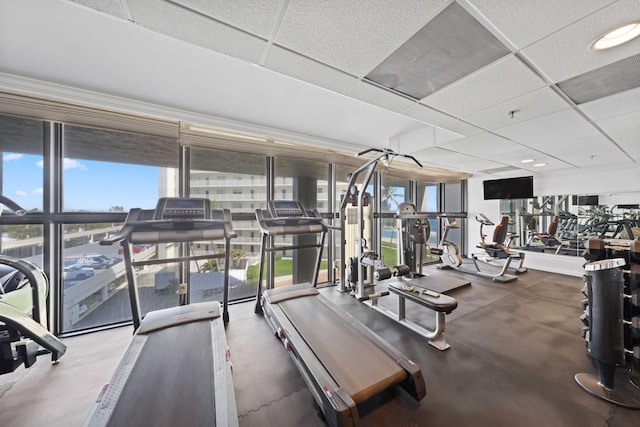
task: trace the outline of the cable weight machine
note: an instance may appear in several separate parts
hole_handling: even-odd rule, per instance
[[[340,228],[343,232],[340,247],[340,280],[338,284],[338,290],[342,292],[351,291],[357,299],[361,301],[369,299],[375,292],[375,281],[387,279],[392,277],[392,271],[384,265],[379,254],[372,249],[371,196],[365,190],[370,183],[379,162],[383,162],[385,169],[395,157],[399,156],[409,158],[421,168],[421,164],[414,156],[397,153],[390,149],[376,149],[372,148],[358,153],[357,157],[373,152],[378,152],[369,161],[348,175],[348,183],[346,192],[343,196],[340,205]],[[359,185],[355,183],[361,175],[365,176]]]

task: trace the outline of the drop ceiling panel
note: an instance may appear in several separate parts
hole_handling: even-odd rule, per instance
[[[127,14],[124,8],[121,0],[70,0],[76,3],[84,5],[91,8],[114,16],[123,19],[127,19]]]
[[[635,163],[627,157],[615,154],[604,154],[593,157],[587,156],[579,156],[574,159],[576,166],[587,169],[592,168],[616,168],[618,169],[633,166]]]
[[[604,131],[609,132],[624,129],[637,127],[640,122],[640,109],[638,110],[627,114],[619,115],[600,120],[596,122]],[[638,145],[640,145],[640,134],[638,134]]]
[[[573,159],[580,155],[586,156],[597,155],[619,151],[604,135],[597,134],[587,137],[561,141],[550,139],[540,143],[537,149],[545,153],[558,157],[563,158],[572,163]]]
[[[351,74],[363,76],[373,69],[442,10],[451,1],[445,0],[424,1],[420,0],[394,0],[375,2],[365,0],[351,1],[344,0],[336,5],[321,1],[291,1],[276,37],[275,42],[290,49]]]
[[[367,79],[417,99],[421,99],[430,94],[510,53],[510,50],[455,1],[422,28],[367,75]]]
[[[495,133],[518,142],[523,141],[531,141],[548,133],[566,128],[583,124],[587,122],[581,115],[572,109],[566,109],[561,111],[538,117],[534,119],[508,126],[495,130]]]
[[[603,34],[634,19],[640,19],[640,2],[636,0],[620,0],[609,7],[602,9],[579,21],[523,50],[522,53],[540,68],[544,74],[554,82],[559,82],[587,72],[636,54],[640,53],[640,37],[628,43],[609,50],[595,52],[589,49],[590,44]]]
[[[546,146],[550,145],[559,144],[576,139],[592,137],[602,135],[594,126],[589,123],[585,122],[578,125],[560,129],[551,132],[545,133],[542,135],[535,133],[526,137],[521,137],[518,142],[529,147],[536,149],[542,149]]]
[[[164,1],[156,0],[127,0],[136,24],[157,32],[191,43],[251,62],[258,63],[266,45],[266,41],[217,22],[211,19]],[[190,66],[197,66],[194,64],[184,64]]]
[[[566,109],[568,105],[563,99],[552,90],[548,88],[543,88],[518,97],[463,118],[467,121],[488,130],[493,130],[517,123],[523,122],[549,113]],[[513,111],[516,112],[512,115],[508,113]]]
[[[640,54],[629,57],[560,82],[556,85],[563,92],[577,105],[640,87]]]
[[[444,144],[443,148],[464,154],[485,158],[489,157],[495,160],[500,160],[500,154],[505,152],[516,151],[523,148],[522,146],[499,136],[486,132],[481,134],[456,140]]]
[[[419,103],[415,103],[406,109],[401,111],[401,113],[407,116],[424,122],[430,124],[437,126],[441,126],[454,120],[454,118],[450,116],[435,110]]]
[[[442,127],[450,131],[466,136],[470,136],[477,135],[481,133],[485,132],[485,130],[461,120],[455,119],[450,122],[443,124]]]
[[[416,101],[410,99],[399,95],[390,91],[376,86],[365,81],[360,81],[345,93],[352,97],[389,110],[398,112],[407,108],[416,103]]]
[[[525,167],[521,164],[513,163],[514,166],[518,165],[521,168],[532,173],[541,174],[551,171],[555,171],[569,169],[575,169],[575,165],[564,162],[558,159],[550,158],[545,158],[540,162],[545,163],[545,166],[537,167],[527,164]]]
[[[496,156],[495,159],[497,162],[498,160],[502,163],[509,164],[516,166],[520,168],[526,168],[527,163],[523,163],[520,161],[527,159],[536,159],[536,163],[541,162],[545,162],[549,157],[537,151],[524,147],[520,147],[516,150],[501,153],[500,156]]]
[[[582,104],[578,107],[593,119],[597,120],[618,115],[624,114],[640,110],[640,88],[634,89]]]
[[[275,45],[270,48],[264,64],[264,67],[315,85],[322,87],[341,93],[345,93],[351,89],[359,80],[355,77],[342,72],[311,59],[302,56]]]
[[[601,8],[608,3],[612,3],[614,0],[528,0],[515,3],[508,0],[466,0],[499,29],[501,33],[505,36],[520,49],[557,31],[566,26],[568,22],[574,22]]]
[[[464,117],[487,108],[544,87],[545,83],[517,58],[511,55],[490,65],[475,73],[458,81],[443,89],[423,99],[421,103],[447,113],[460,117]]]
[[[245,0],[239,1],[217,0],[170,0],[175,3],[179,4],[215,18],[230,25],[260,36],[266,39],[270,37],[274,30],[280,13],[285,0]]]
[[[618,144],[640,164],[640,124],[635,126],[609,132],[609,134],[614,141]],[[639,172],[640,170],[640,165],[639,166]]]

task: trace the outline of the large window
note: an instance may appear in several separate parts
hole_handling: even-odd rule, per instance
[[[325,162],[277,157],[275,161],[275,199],[282,193],[283,199],[300,201],[307,210],[316,209],[321,212],[328,212],[329,200],[329,165]],[[278,252],[274,256],[274,270],[277,285],[307,282],[312,282],[317,251],[314,247]],[[292,236],[281,236],[275,243],[280,246],[287,246],[312,245],[317,243],[320,236],[316,234],[305,234]],[[323,260],[318,278],[319,282],[326,282],[328,278],[327,250],[325,246],[323,250]]]
[[[63,228],[64,244],[60,279],[63,285],[62,312],[61,321],[64,332],[126,321],[131,318],[128,289],[126,285],[124,265],[122,261],[122,249],[119,245],[103,246],[98,243],[121,228],[122,223],[101,221],[100,212],[127,212],[132,208],[153,209],[159,197],[177,195],[178,181],[178,144],[176,139],[74,126],[64,126],[62,144],[64,156],[63,169],[63,212],[76,213],[73,223],[65,223]],[[136,274],[142,312],[176,305],[178,300],[171,287],[161,285],[166,278],[163,272],[176,266],[153,265],[136,268]],[[154,257],[166,245],[139,245],[134,247],[134,258],[138,260]]]
[[[381,189],[381,213],[396,213],[399,205],[404,202],[410,202],[409,179],[402,179],[383,175]],[[392,217],[383,217],[380,222],[381,226],[381,253],[383,261],[387,266],[392,266],[398,264],[398,227],[397,220]]]
[[[266,160],[265,156],[200,148],[191,148],[190,197],[208,197],[212,202],[212,209],[229,209],[232,215],[234,231],[238,234],[231,242],[231,247],[229,272],[230,278],[230,301],[255,296],[260,247],[260,234],[255,218],[254,210],[267,208],[266,168]],[[192,284],[215,275],[222,277],[225,266],[221,260],[212,260],[192,265],[191,270]],[[197,254],[218,253],[224,251],[224,241],[217,242],[199,242],[195,247]],[[198,299],[197,292],[203,292],[202,286],[191,286],[191,300]],[[222,289],[222,280],[214,282],[208,281],[210,287]],[[220,292],[212,289],[207,295],[213,299]]]

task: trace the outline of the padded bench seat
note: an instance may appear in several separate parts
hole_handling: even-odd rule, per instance
[[[417,284],[412,284],[409,286],[399,281],[398,281],[388,283],[388,290],[393,293],[403,297],[432,310],[439,312],[443,312],[446,314],[450,314],[453,310],[457,308],[457,300],[449,296],[439,293],[431,291],[426,288],[422,287]]]

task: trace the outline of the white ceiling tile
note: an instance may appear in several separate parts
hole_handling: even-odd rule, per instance
[[[538,133],[534,133],[525,137],[519,137],[518,142],[529,147],[536,149],[540,149],[546,146],[562,144],[567,141],[571,141],[576,139],[593,137],[602,135],[592,124],[585,122],[578,125],[568,127],[545,133],[542,136]]]
[[[443,124],[441,127],[447,130],[466,136],[470,136],[477,135],[486,131],[483,129],[458,119],[455,119],[451,121]]]
[[[538,117],[534,119],[501,128],[493,131],[498,134],[518,142],[525,141],[533,141],[537,138],[542,138],[545,134],[578,125],[588,123],[581,115],[572,109],[570,108],[564,110]]]
[[[596,122],[604,131],[609,132],[630,128],[637,127],[640,122],[640,109],[638,110],[627,114],[619,115],[600,120]],[[638,136],[638,143],[640,146],[640,133]]]
[[[638,156],[640,153],[640,123],[634,127],[629,127],[609,132],[610,137],[618,144],[628,153],[636,157],[639,162],[640,160]],[[640,171],[640,165],[639,168]]]
[[[498,156],[494,156],[495,160],[499,160],[499,161],[504,163],[513,165],[521,168],[525,168],[526,163],[520,162],[525,159],[536,159],[536,161],[543,161],[544,159],[539,152],[533,150],[526,147],[521,147],[517,149],[512,151],[503,152]]]
[[[336,69],[330,67],[277,46],[272,46],[264,63],[264,67],[298,79],[303,81],[341,93],[344,93],[351,89],[359,80],[355,77],[344,73]]]
[[[581,104],[578,107],[593,119],[597,120],[618,115],[624,114],[640,110],[640,88],[636,88],[599,99]]]
[[[634,165],[634,162],[625,155],[614,153],[612,154],[608,154],[598,155],[593,157],[589,156],[578,156],[573,159],[575,165],[582,168],[599,168],[606,167],[625,168]]]
[[[515,56],[511,55],[498,61],[428,96],[420,101],[421,103],[457,117],[464,117],[543,87],[546,84]]]
[[[352,87],[346,94],[352,97],[396,112],[406,109],[417,102],[371,84],[363,81],[360,81]]]
[[[553,112],[562,110],[568,107],[568,103],[552,90],[546,87],[512,99],[508,101],[465,117],[462,119],[488,130],[492,130],[504,127],[513,124],[525,121]],[[513,117],[508,113],[514,111]]]
[[[127,19],[127,15],[125,10],[120,0],[71,0],[71,1],[91,8],[117,17],[123,19]]]
[[[481,134],[456,140],[444,144],[442,148],[464,154],[480,157],[491,158],[495,160],[499,160],[499,155],[505,152],[516,151],[523,148],[522,146],[499,136],[486,132]]]
[[[535,148],[541,151],[557,157],[565,158],[571,163],[573,158],[579,155],[588,156],[599,155],[615,151],[619,151],[604,135],[598,134],[587,137],[561,141],[551,140],[545,140]]]
[[[424,122],[430,124],[437,126],[441,126],[447,123],[450,123],[454,118],[450,116],[440,112],[432,109],[426,106],[419,103],[414,103],[409,107],[401,111],[400,113],[413,118]]]
[[[603,3],[612,3],[613,0],[530,0],[522,1],[515,3],[511,0],[465,0],[475,8],[508,39],[520,49],[565,27],[568,22],[574,22],[603,7]]]
[[[183,5],[227,23],[231,25],[268,39],[273,32],[285,0],[245,0],[239,1],[217,0],[171,0],[175,3]]]
[[[154,31],[203,47],[210,49],[254,63],[259,63],[263,51],[266,46],[266,41],[217,22],[213,20],[180,7],[160,0],[127,0],[130,9],[137,24]]]
[[[589,47],[595,39],[620,25],[628,23],[632,17],[640,18],[640,0],[620,0],[609,7],[605,8],[526,48],[521,52],[531,61],[552,81],[556,83],[639,53],[640,53],[640,37],[616,48],[600,51],[592,51]]]
[[[361,77],[365,75],[392,53],[443,9],[451,0],[443,0],[426,1],[420,0],[393,0],[372,2],[364,0],[340,0],[330,3],[319,1],[299,1],[293,0],[288,7],[275,40],[278,44],[329,65]]]

